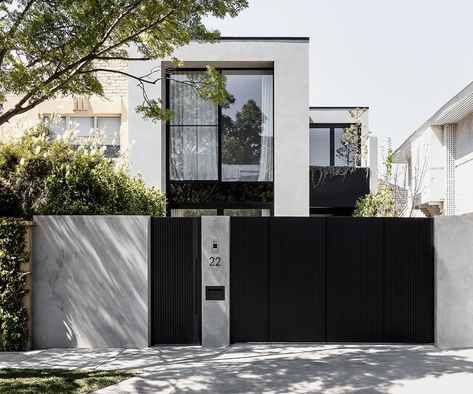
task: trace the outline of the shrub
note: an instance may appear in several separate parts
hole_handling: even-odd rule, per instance
[[[8,183],[0,178],[0,217],[17,217],[21,216],[21,206],[20,201]]]
[[[5,206],[8,201],[14,208],[16,200],[17,209],[22,217],[30,218],[35,214],[79,215],[83,214],[96,215],[149,215],[158,216],[163,215],[165,208],[165,196],[155,188],[146,188],[142,179],[128,176],[126,168],[120,167],[111,159],[104,156],[102,149],[95,145],[74,147],[73,139],[58,140],[54,138],[47,124],[40,123],[35,129],[30,130],[17,140],[0,145],[0,178],[5,185],[9,185],[9,190],[0,194],[0,204]],[[11,207],[5,216],[16,216],[15,210]]]
[[[26,291],[23,286],[25,282],[25,274],[20,272],[20,265],[27,260],[27,256],[25,252],[25,229],[19,220],[10,218],[0,218],[0,336],[3,349],[9,351],[16,351],[23,350],[28,336],[26,325],[27,317],[27,311],[23,304],[22,299]]]

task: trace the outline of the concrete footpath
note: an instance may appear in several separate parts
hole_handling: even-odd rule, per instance
[[[431,346],[347,345],[317,345],[267,344],[234,346],[226,349],[205,349],[198,347],[168,347],[137,349],[54,349],[16,353],[0,353],[0,368],[77,368],[89,370],[122,369],[137,370],[140,374],[119,384],[98,391],[98,393],[141,393],[170,392],[255,393],[264,392],[284,393],[291,392],[301,393],[310,392],[339,393],[354,392],[411,393],[473,393],[473,349],[440,350]]]

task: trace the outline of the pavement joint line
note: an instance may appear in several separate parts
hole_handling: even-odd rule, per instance
[[[22,358],[11,366],[11,368],[20,368],[20,366],[19,364],[28,359],[33,359],[39,355],[39,354],[43,353],[48,349],[42,349],[37,353],[31,356],[32,357],[27,357],[30,355],[26,351]]]
[[[102,362],[97,364],[94,368],[92,368],[93,371],[98,370],[98,368],[102,366],[106,363],[112,362],[112,360],[116,359],[118,356],[124,352],[125,352],[126,348],[123,348]]]

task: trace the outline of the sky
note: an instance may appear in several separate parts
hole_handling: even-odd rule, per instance
[[[223,36],[310,36],[310,106],[370,106],[370,133],[378,136],[380,148],[386,146],[387,138],[391,138],[393,148],[397,147],[445,103],[473,81],[473,0],[468,0],[356,0],[249,0],[250,6],[234,19],[217,20],[210,18],[206,20],[206,26],[219,29]]]

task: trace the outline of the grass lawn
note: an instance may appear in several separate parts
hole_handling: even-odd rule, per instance
[[[88,393],[120,382],[136,375],[136,372],[130,371],[89,371],[73,370],[51,369],[45,370],[23,369],[0,369],[0,393],[18,394],[43,393],[68,393],[77,394]]]

